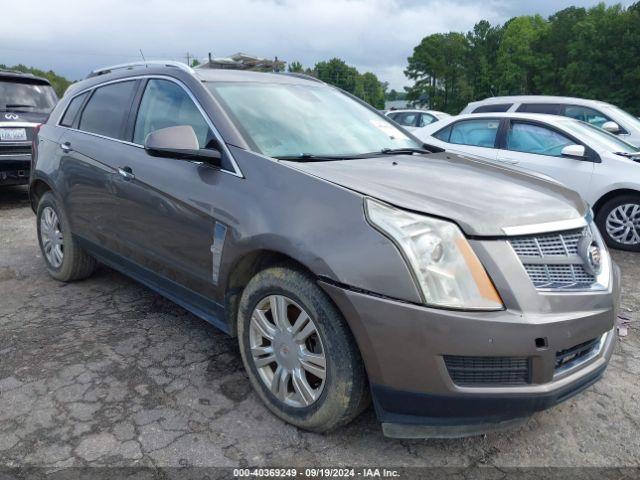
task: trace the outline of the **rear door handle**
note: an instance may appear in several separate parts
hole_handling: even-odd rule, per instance
[[[65,142],[61,144],[60,143],[60,148],[61,148],[63,152],[68,153],[72,151],[73,151],[70,142]]]
[[[133,173],[131,168],[127,166],[123,166],[125,167],[118,168],[118,174],[127,180],[131,180],[135,179],[135,175]]]

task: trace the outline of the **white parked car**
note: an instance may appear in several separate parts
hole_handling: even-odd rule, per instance
[[[420,128],[450,116],[448,113],[432,110],[408,109],[390,110],[384,114],[408,130],[412,130],[416,128]]]
[[[525,96],[512,96],[494,97],[468,104],[461,114],[507,112],[547,114],[564,116],[580,120],[604,129],[619,136],[627,142],[640,147],[640,119],[633,115],[613,105],[599,101],[568,97],[523,95]]]
[[[611,247],[640,252],[640,150],[616,136],[587,123],[559,116],[515,113],[486,113],[452,117],[414,131],[415,135],[427,144],[438,146],[453,152],[472,154],[513,166],[541,172],[574,189],[592,206],[597,224]]]

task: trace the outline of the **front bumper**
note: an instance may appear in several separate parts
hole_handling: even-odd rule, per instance
[[[572,396],[598,380],[607,366],[615,344],[614,327],[619,295],[619,274],[616,266],[613,273],[612,292],[598,295],[598,300],[589,302],[589,310],[539,313],[535,314],[512,310],[492,312],[467,312],[429,308],[339,287],[322,281],[322,286],[343,313],[357,341],[369,378],[376,412],[387,433],[393,436],[416,436],[415,429],[410,429],[403,435],[401,426],[426,426],[438,432],[441,427],[453,427],[454,431],[472,434],[509,424],[513,420],[550,407]],[[454,383],[444,360],[444,355],[483,357],[527,357],[530,368],[529,383],[520,385],[496,385],[468,386]],[[569,368],[556,366],[556,354],[594,339],[602,339],[597,351]]]

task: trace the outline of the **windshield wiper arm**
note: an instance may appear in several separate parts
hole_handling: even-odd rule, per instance
[[[37,108],[37,106],[36,105],[28,104],[6,104],[5,106],[5,110],[7,108]]]
[[[349,160],[357,158],[364,158],[359,155],[319,155],[307,153],[300,153],[302,154],[294,155],[280,156],[274,157],[280,160],[299,161],[303,162],[306,161],[316,161],[339,160]]]
[[[385,148],[380,151],[381,154],[415,154],[413,153],[422,154],[427,154],[444,152],[444,149],[426,144],[423,144],[422,148],[405,147],[392,149],[393,148]]]

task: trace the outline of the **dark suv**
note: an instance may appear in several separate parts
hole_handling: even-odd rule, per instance
[[[97,260],[129,275],[235,337],[252,386],[271,411],[290,423],[314,431],[325,431],[351,421],[372,399],[386,435],[396,436],[440,436],[473,434],[512,424],[517,419],[560,402],[595,382],[604,372],[615,345],[614,322],[619,296],[619,274],[584,203],[577,194],[542,177],[428,147],[361,101],[312,78],[298,75],[200,69],[164,62],[109,67],[72,86],[39,133],[30,190],[40,244],[49,274],[63,282],[90,276]]]
[[[0,186],[27,184],[30,170],[32,142],[34,130],[37,126],[45,121],[58,100],[55,93],[48,80],[28,74],[12,71],[0,70]]]

